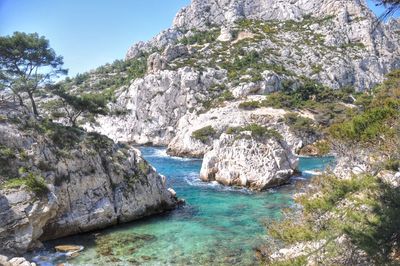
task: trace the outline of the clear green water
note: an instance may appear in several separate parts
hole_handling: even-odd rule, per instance
[[[299,180],[307,179],[307,176],[295,178],[292,184],[276,189],[260,193],[253,193],[244,189],[235,189],[223,187],[217,184],[202,183],[198,179],[198,175],[201,165],[201,160],[183,159],[166,156],[165,149],[159,148],[144,147],[141,154],[161,173],[168,177],[168,186],[174,188],[180,197],[186,199],[187,205],[172,212],[98,232],[63,239],[46,243],[48,250],[57,244],[69,244],[82,245],[86,248],[79,257],[67,261],[67,265],[252,265],[257,264],[254,249],[265,240],[266,234],[263,224],[272,219],[278,219],[283,208],[288,207],[292,204],[291,195],[294,190],[294,183]],[[333,158],[302,158],[300,164],[300,171],[323,169]],[[54,255],[45,252],[41,255],[49,255],[41,265],[50,265],[66,261],[62,258],[49,264]]]

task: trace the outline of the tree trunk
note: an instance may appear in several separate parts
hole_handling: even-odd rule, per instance
[[[33,97],[33,93],[32,92],[28,92],[29,97],[31,101],[32,109],[35,116],[39,116],[39,115],[36,104]]]
[[[14,98],[13,96],[14,104],[16,101],[15,97],[16,98],[17,96],[20,106],[25,107],[26,107],[23,101],[23,99],[19,93],[12,89],[11,90],[13,93]]]
[[[20,106],[25,106],[22,98],[20,95],[17,95],[19,102]]]

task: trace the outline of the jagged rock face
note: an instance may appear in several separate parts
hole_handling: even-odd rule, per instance
[[[216,26],[221,27],[220,41],[231,41],[233,32],[237,29],[236,22],[242,19],[271,22],[276,21],[288,22],[293,21],[301,22],[306,18],[311,16],[321,21],[310,25],[310,32],[301,33],[304,29],[304,25],[299,24],[294,31],[286,32],[279,28],[276,38],[281,41],[275,45],[270,42],[274,39],[267,36],[259,45],[248,45],[254,50],[275,49],[281,58],[275,58],[270,55],[270,61],[274,64],[282,65],[299,75],[310,77],[335,89],[347,86],[353,86],[359,90],[369,89],[382,80],[384,75],[390,71],[400,67],[399,21],[394,20],[387,24],[377,24],[375,16],[367,6],[364,0],[312,0],[282,1],[270,0],[266,1],[256,0],[209,0],[205,1],[195,0],[190,5],[179,12],[175,18],[173,28],[162,33],[156,38],[147,43],[142,51],[150,51],[148,47],[163,48],[167,47],[166,40],[170,41],[170,45],[174,44],[184,36],[190,36],[192,29],[207,31]],[[314,36],[320,41],[323,47],[319,48],[312,44]],[[363,45],[363,49],[348,51],[351,47],[358,47],[354,44]],[[131,48],[135,50],[141,49],[139,44]],[[132,58],[132,53],[128,52],[127,58]],[[322,21],[329,18],[329,23]],[[303,69],[308,66],[309,70]]]
[[[47,199],[38,200],[33,193],[24,189],[12,189],[10,190],[0,192],[0,208],[1,212],[0,217],[0,228],[2,229],[0,233],[0,238],[2,245],[0,249],[0,254],[9,254],[13,255],[25,253],[28,249],[34,248],[41,245],[37,241],[43,232],[43,227],[49,220],[55,216],[58,206],[56,199],[52,193]]]
[[[189,54],[188,48],[184,45],[168,45],[164,51],[161,55],[157,52],[150,55],[148,59],[147,66],[147,73],[154,73],[158,71],[166,69],[168,65],[168,63],[172,61],[177,58],[183,57]]]
[[[204,72],[196,71],[190,68],[182,68],[177,71],[165,70],[147,76],[143,79],[135,80],[128,90],[120,92],[116,103],[110,108],[126,108],[127,114],[120,116],[111,117],[107,116],[97,119],[97,124],[92,127],[88,127],[88,129],[97,131],[119,141],[132,141],[139,144],[167,145],[175,135],[175,129],[179,119],[191,110],[197,108],[202,101],[208,99],[208,90],[212,85],[221,83],[224,79],[226,75],[226,71],[209,69]]]
[[[174,21],[173,27],[187,29],[197,28],[204,29],[210,27],[210,25],[227,25],[232,24],[236,21],[242,19],[269,20],[301,20],[305,15],[322,16],[357,13],[371,16],[371,12],[366,5],[364,1],[360,0],[342,1],[344,0],[299,0],[287,1],[265,0],[193,0],[190,6],[182,9],[177,15]]]
[[[129,49],[126,55],[126,59],[129,59],[134,58],[138,56],[142,53],[149,53],[153,51],[155,49],[162,49],[166,47],[167,45],[175,43],[182,34],[181,32],[173,29],[169,29],[162,32],[158,35],[148,42],[139,42],[131,47]]]
[[[247,187],[256,190],[263,190],[272,187],[281,185],[287,182],[294,173],[297,167],[298,159],[291,151],[284,142],[272,138],[264,139],[256,139],[249,135],[238,136],[222,134],[219,140],[215,141],[211,152],[206,153],[201,170],[200,177],[205,182],[216,181],[222,184],[231,186],[233,185]]]
[[[376,25],[376,18],[363,0],[299,0],[287,1],[265,0],[193,0],[191,4],[179,12],[174,21],[173,28],[163,32],[147,43],[138,43],[129,50],[126,58],[133,58],[141,53],[150,53],[155,49],[160,50],[150,55],[148,62],[148,74],[145,78],[134,81],[128,90],[120,92],[116,103],[112,108],[127,108],[127,114],[117,117],[103,117],[97,120],[100,124],[91,128],[117,140],[132,141],[139,144],[148,143],[167,146],[176,135],[175,129],[179,123],[190,125],[191,110],[205,112],[200,107],[202,102],[213,100],[214,95],[206,91],[212,88],[213,83],[224,84],[236,99],[256,94],[266,94],[280,90],[289,84],[292,90],[298,88],[303,77],[319,82],[332,88],[337,89],[350,86],[360,91],[371,88],[382,81],[386,73],[393,69],[400,67],[399,21],[394,20],[387,24]],[[216,30],[220,32],[219,37],[209,43],[179,44],[185,38],[192,38],[198,30],[209,32]],[[252,52],[258,53],[260,66],[244,66],[240,74],[235,76],[232,63]],[[238,24],[241,19],[252,22],[245,27]],[[205,151],[202,145],[193,145],[201,150],[197,155]]]
[[[287,125],[283,122],[284,116],[287,112],[285,110],[269,108],[259,108],[255,110],[244,110],[237,107],[244,101],[237,101],[224,104],[225,106],[213,109],[208,112],[202,114],[190,113],[180,119],[176,131],[176,135],[171,141],[168,146],[168,153],[175,156],[203,157],[205,154],[213,149],[213,141],[218,138],[222,133],[226,132],[228,128],[245,126],[251,124],[256,124],[275,129],[284,137],[292,153],[296,153],[302,147],[313,142],[316,136],[312,136],[308,139],[304,138],[300,138],[293,134]],[[210,136],[208,140],[204,142],[195,138],[192,133],[198,130],[210,126],[215,130],[214,136]],[[256,97],[252,97],[253,100],[258,100],[261,98]]]
[[[47,240],[92,230],[99,229],[119,223],[126,222],[173,208],[177,202],[165,186],[165,178],[160,175],[140,157],[140,152],[121,144],[115,144],[108,138],[95,134],[88,134],[81,130],[62,127],[58,129],[29,117],[18,111],[13,111],[2,106],[0,129],[0,148],[6,151],[7,158],[1,157],[0,182],[7,184],[7,179],[18,176],[14,169],[25,169],[24,172],[43,177],[48,189],[45,195],[34,195],[27,186],[17,189],[2,187],[0,191],[0,239],[2,243],[0,253],[14,255],[23,253],[36,246],[39,240]],[[42,133],[44,126],[46,134]],[[2,165],[8,165],[9,170]]]

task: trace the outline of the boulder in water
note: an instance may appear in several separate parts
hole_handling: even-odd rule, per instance
[[[56,251],[60,252],[69,253],[74,253],[82,251],[84,249],[83,246],[69,245],[58,245],[60,246],[55,246]]]

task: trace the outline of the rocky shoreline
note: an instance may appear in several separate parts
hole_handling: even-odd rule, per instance
[[[150,215],[174,209],[178,202],[175,194],[166,188],[165,177],[160,176],[140,155],[139,151],[121,144],[116,144],[106,137],[96,134],[89,134],[78,128],[70,128],[44,120],[38,120],[11,105],[3,106],[0,110],[1,120],[0,125],[1,168],[0,213],[1,228],[0,237],[2,243],[0,253],[9,256],[21,255],[40,246],[42,241],[104,228],[110,226],[135,220]]]

